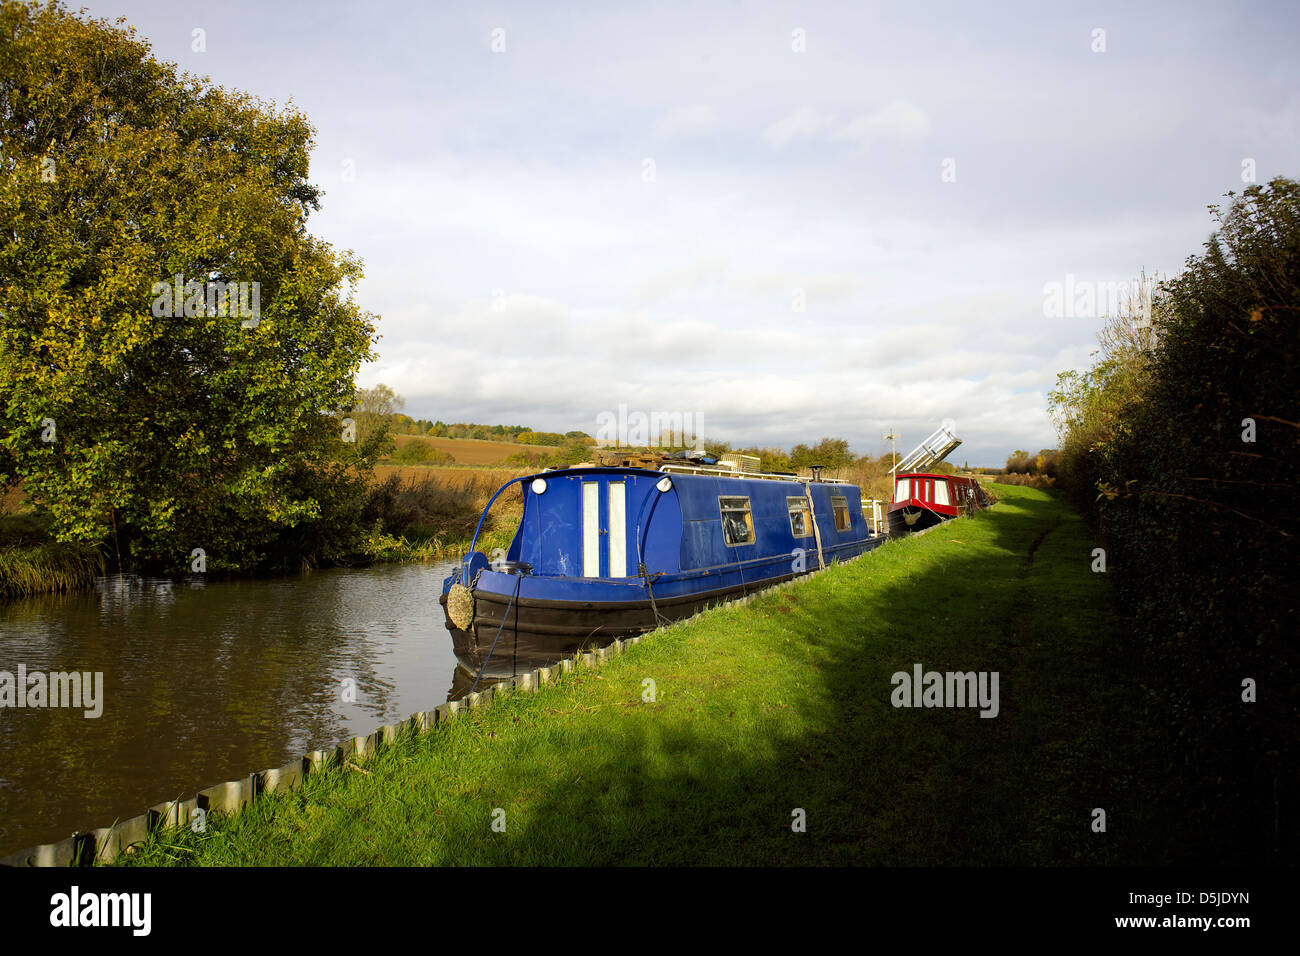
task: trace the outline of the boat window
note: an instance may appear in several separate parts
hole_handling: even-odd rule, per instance
[[[754,526],[748,497],[732,496],[730,497],[719,497],[719,501],[725,544],[729,546],[752,544],[755,540]]]
[[[895,497],[895,502],[906,501],[911,498],[910,491],[910,479],[898,479]]]
[[[808,499],[804,497],[787,497],[787,501],[792,535],[797,538],[811,536],[813,532],[811,514]]]
[[[851,524],[851,520],[846,497],[832,495],[831,499],[832,508],[834,515],[836,531],[846,531],[850,529]]]
[[[934,491],[934,504],[939,505],[950,506],[951,504],[948,485],[946,481],[941,480],[936,483]]]

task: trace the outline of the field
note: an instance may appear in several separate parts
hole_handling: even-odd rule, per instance
[[[444,466],[377,465],[374,469],[375,480],[379,483],[394,476],[408,486],[431,482],[446,490],[475,496],[476,507],[481,510],[493,493],[509,480],[531,473],[527,468],[472,468]]]
[[[470,439],[442,438],[408,435],[395,435],[395,439],[398,449],[409,442],[423,442],[436,450],[445,452],[453,456],[457,465],[483,466],[499,465],[512,455],[522,453],[542,454],[554,450],[540,446]]]

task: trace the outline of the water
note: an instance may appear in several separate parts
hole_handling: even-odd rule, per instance
[[[454,565],[444,563],[319,571],[299,577],[268,580],[215,582],[106,577],[91,591],[0,603],[0,672],[98,671],[103,673],[103,713],[88,719],[83,708],[0,708],[0,856],[138,815],[157,803],[271,767],[438,705],[449,697],[457,664],[438,601],[442,580]]]

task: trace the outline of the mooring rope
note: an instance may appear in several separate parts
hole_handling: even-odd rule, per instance
[[[515,588],[509,601],[504,615],[488,654],[480,668],[473,685],[466,695],[474,693],[495,649],[504,626],[509,617],[509,612],[519,591],[523,575],[519,574],[517,578]],[[517,641],[517,629],[516,631],[516,643]]]
[[[809,507],[809,514],[812,521],[815,541],[817,549],[819,565],[819,569],[825,568],[825,563],[822,544],[813,497],[809,482],[805,481],[803,486]]]
[[[658,611],[656,602],[653,592],[652,579],[644,562],[643,543],[643,537],[648,535],[649,522],[653,517],[662,496],[662,489],[661,494],[652,499],[648,497],[644,498],[638,513],[636,526],[634,532],[637,551],[637,566],[638,572],[645,582],[652,610],[652,615],[656,627],[662,627],[672,623]],[[646,506],[651,500],[655,501],[646,520],[644,535],[642,531],[641,518],[645,511]],[[656,572],[656,576],[662,576],[664,572]]]
[[[645,581],[656,627],[662,627],[672,623],[660,614],[657,609],[657,605],[653,593],[652,581],[650,576],[644,563],[638,563],[638,571]]]

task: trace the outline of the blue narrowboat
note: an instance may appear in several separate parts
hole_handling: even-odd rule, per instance
[[[516,479],[499,488],[482,515],[471,549],[444,583],[440,599],[460,662],[482,671],[488,659],[508,673],[523,663],[534,666],[633,635],[831,563],[851,559],[883,543],[885,536],[873,534],[864,518],[858,486],[830,480],[806,480],[792,476],[731,474],[722,469],[667,465],[662,470],[640,467],[580,467],[548,471]],[[508,549],[489,556],[473,549],[492,503],[514,485],[524,495],[521,521]]]

